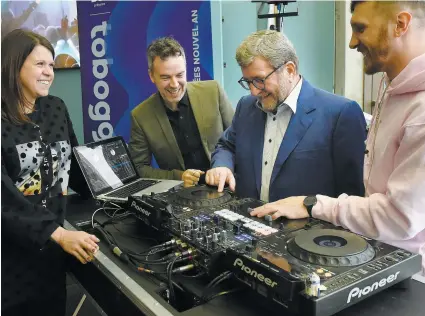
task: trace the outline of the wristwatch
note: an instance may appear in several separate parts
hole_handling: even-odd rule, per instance
[[[304,199],[303,204],[307,211],[309,215],[309,217],[312,217],[312,209],[315,204],[316,206],[317,200],[317,199],[315,195],[311,196],[308,196]]]

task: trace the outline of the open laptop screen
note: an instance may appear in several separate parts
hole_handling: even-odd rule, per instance
[[[78,146],[74,148],[74,152],[84,175],[92,193],[95,197],[120,187],[138,178],[138,176],[126,149],[125,144],[121,138],[114,138],[107,140]]]

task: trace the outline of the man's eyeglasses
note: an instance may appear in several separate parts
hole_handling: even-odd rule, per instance
[[[265,90],[265,82],[267,79],[269,77],[280,68],[286,64],[282,64],[276,68],[271,72],[263,79],[255,78],[251,80],[248,80],[242,77],[238,82],[244,89],[249,90],[250,90],[250,84],[253,84],[255,88],[259,89],[260,90]]]

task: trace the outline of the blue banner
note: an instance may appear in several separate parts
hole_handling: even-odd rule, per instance
[[[99,1],[77,1],[81,70],[84,128],[84,137],[85,143],[121,134],[127,142],[130,135],[130,111],[157,90],[149,79],[146,52],[148,46],[156,37],[173,36],[184,47],[187,61],[187,81],[213,79],[212,37],[211,30],[211,9],[209,1]]]

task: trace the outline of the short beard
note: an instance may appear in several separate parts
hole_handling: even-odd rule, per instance
[[[379,72],[383,72],[383,63],[379,60],[388,58],[389,50],[389,42],[387,34],[389,30],[385,27],[382,27],[378,35],[378,44],[377,48],[373,51],[376,62],[373,62],[372,57],[371,51],[367,50],[368,56],[369,54],[369,59],[372,64],[367,68],[364,62],[364,70],[367,75],[372,75]]]
[[[281,79],[283,80],[279,80],[279,93],[278,100],[276,106],[276,107],[281,104],[286,100],[290,93],[290,90],[291,84],[289,80],[290,79]]]

